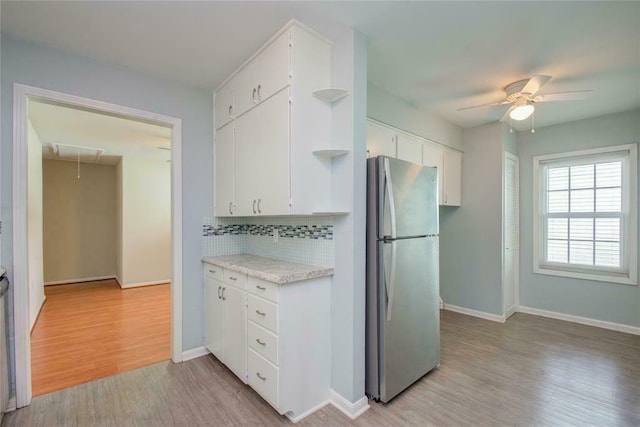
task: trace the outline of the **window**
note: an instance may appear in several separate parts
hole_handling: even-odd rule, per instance
[[[539,157],[534,157],[534,182],[537,188],[534,206],[534,272],[538,273],[629,284],[636,284],[637,264],[637,145],[628,145]]]

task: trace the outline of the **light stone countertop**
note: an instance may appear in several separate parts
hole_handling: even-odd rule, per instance
[[[233,255],[210,257],[203,257],[201,261],[210,264],[278,284],[284,284],[321,277],[330,276],[334,274],[333,268],[315,266],[290,262],[258,256],[246,254]]]

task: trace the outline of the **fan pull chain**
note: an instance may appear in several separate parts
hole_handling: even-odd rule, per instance
[[[534,134],[535,132],[535,109],[532,114],[532,126],[531,133]]]
[[[80,153],[78,150],[77,155],[77,179],[80,179]]]
[[[512,133],[513,133],[513,128],[512,123],[513,125],[513,119],[510,117],[509,116],[510,121],[509,119],[510,124],[510,128],[509,132]]]

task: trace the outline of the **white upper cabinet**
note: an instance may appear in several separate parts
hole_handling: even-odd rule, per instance
[[[444,150],[444,156],[443,179],[443,200],[441,204],[449,206],[460,206],[462,201],[462,153],[452,150]]]
[[[234,188],[235,177],[234,166],[234,126],[232,122],[217,130],[214,156],[215,174],[215,187],[217,204],[215,212],[217,216],[225,216],[235,214]]]
[[[214,100],[214,108],[215,130],[220,128],[232,120],[234,113],[234,82],[232,79],[223,86],[215,93]]]
[[[313,153],[331,144],[331,104],[312,95],[314,91],[330,88],[331,79],[331,43],[293,20],[255,54],[247,63],[229,78],[233,88],[231,122],[235,130],[233,152],[216,149],[216,153],[224,153],[226,158],[218,154],[216,168],[221,167],[221,172],[216,171],[216,186],[224,181],[224,176],[231,174],[234,183],[233,194],[234,208],[230,214],[226,193],[216,188],[215,212],[217,216],[292,215],[308,215],[319,212],[331,212],[331,159]],[[227,108],[221,100],[226,97],[227,83],[216,91],[215,108]],[[225,161],[234,165],[233,171],[224,166]],[[226,113],[215,111],[216,120]]]
[[[396,150],[396,142],[397,134],[390,128],[369,121],[367,128],[367,147],[368,157],[373,158],[381,155],[395,158],[397,153]]]
[[[422,155],[422,163],[424,166],[435,167],[437,168],[438,184],[438,192],[439,204],[443,205],[443,178],[444,150],[435,144],[425,143],[422,147],[423,152]]]
[[[414,163],[422,164],[422,140],[419,139],[410,135],[400,133],[397,137],[397,158],[403,160]]]

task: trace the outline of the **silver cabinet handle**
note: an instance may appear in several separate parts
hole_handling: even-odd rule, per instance
[[[266,287],[261,286],[257,285],[256,284],[256,288],[260,290],[266,290]]]
[[[233,202],[230,202],[229,205],[229,213],[232,214],[233,214],[233,208],[232,210]]]
[[[260,209],[261,199],[259,198],[257,203],[257,207],[258,213],[261,213],[261,207]]]
[[[218,286],[217,293],[218,298],[221,299],[221,295],[220,290],[221,292],[221,288],[222,287]]]
[[[217,273],[216,272],[215,270],[209,269],[209,272],[213,274]]]
[[[256,96],[257,92],[256,88],[253,88],[252,97],[253,102],[254,104],[257,103],[257,98]]]
[[[256,313],[261,316],[265,316],[267,314],[264,312],[262,312],[258,310],[256,310]]]
[[[256,374],[258,378],[262,380],[262,381],[266,381],[267,378],[262,376],[258,371]]]
[[[230,118],[232,117],[232,113],[233,109],[232,105],[229,105],[228,109],[228,113]]]
[[[259,344],[263,346],[266,346],[266,342],[261,341],[258,337],[256,340],[256,342]]]
[[[253,213],[255,214],[257,213],[256,208],[256,201],[254,198],[253,203]]]
[[[258,101],[262,100],[261,99],[261,85],[258,85],[257,90]]]
[[[222,290],[222,299],[223,301],[227,299],[226,298],[224,295],[224,292],[226,288],[223,287]]]
[[[232,276],[229,276],[229,279],[233,281],[237,281],[237,278]]]

